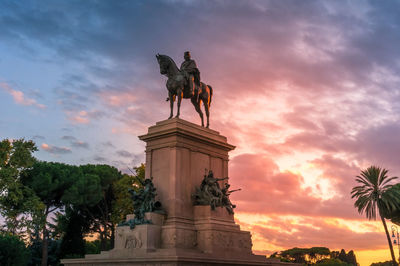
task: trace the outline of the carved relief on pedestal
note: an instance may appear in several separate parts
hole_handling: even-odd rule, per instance
[[[184,246],[189,248],[196,247],[197,245],[197,236],[195,232],[193,231],[185,230],[184,233],[185,234],[184,241]]]
[[[197,232],[198,248],[204,252],[211,253],[217,252],[220,250],[233,250],[237,251],[239,250],[247,254],[251,252],[252,243],[250,234],[248,232],[238,231],[216,230],[202,230]]]
[[[192,248],[197,246],[197,239],[196,232],[193,230],[179,228],[167,230],[165,228],[162,232],[162,246],[165,247],[175,247],[188,248]]]
[[[234,246],[233,238],[232,237],[232,233],[221,232],[217,232],[216,235],[216,241],[217,245],[223,248],[230,248]]]
[[[116,228],[116,234],[120,239],[124,234],[124,229],[120,227],[121,228]]]
[[[172,247],[176,246],[176,241],[177,237],[175,233],[175,231],[171,230],[162,230],[162,236],[161,234],[162,241],[162,245],[166,247]]]
[[[205,239],[206,243],[211,243],[215,242],[212,240],[214,240],[214,236],[212,232],[211,232],[207,234],[206,235]]]
[[[137,249],[142,247],[142,240],[133,236],[128,236],[126,239],[125,244],[125,248],[128,249]]]
[[[243,236],[238,236],[238,248],[242,249],[251,250],[252,246],[252,243],[251,238],[246,235],[241,235]]]

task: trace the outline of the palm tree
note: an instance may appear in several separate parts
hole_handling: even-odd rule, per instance
[[[360,214],[365,212],[366,216],[369,220],[375,220],[378,212],[384,227],[391,253],[392,258],[394,265],[397,265],[390,237],[384,217],[389,213],[400,206],[400,193],[396,190],[389,190],[393,185],[388,183],[398,178],[396,177],[387,177],[388,170],[375,166],[371,166],[365,170],[362,170],[360,175],[356,177],[356,181],[361,184],[353,188],[351,192],[352,197],[357,199],[354,204]]]

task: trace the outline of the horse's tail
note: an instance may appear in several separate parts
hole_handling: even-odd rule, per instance
[[[213,90],[211,86],[210,85],[206,85],[209,87],[210,91],[210,97],[209,102],[209,106],[211,106],[211,103],[213,94]]]

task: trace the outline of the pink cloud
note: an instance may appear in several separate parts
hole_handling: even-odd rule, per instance
[[[113,107],[121,107],[131,105],[137,101],[137,96],[135,95],[131,92],[125,91],[108,91],[100,93],[100,96],[102,100],[105,104],[110,106]]]
[[[96,119],[103,117],[104,113],[100,111],[96,110],[89,111],[83,110],[79,111],[66,111],[67,114],[67,118],[74,124],[87,124],[91,122],[91,120]]]
[[[280,172],[279,168],[274,161],[267,156],[251,154],[241,154],[232,159],[230,171],[230,182],[233,188],[240,187],[242,191],[232,194],[232,200],[237,206],[237,210],[240,211],[273,215],[277,214],[292,215],[300,215],[318,217],[339,217],[347,219],[361,219],[362,217],[357,214],[349,195],[348,186],[351,182],[345,178],[352,178],[353,171],[348,172],[344,170],[333,176],[324,176],[324,178],[333,178],[335,182],[332,183],[332,191],[338,190],[341,193],[332,198],[324,200],[315,194],[311,188],[305,186],[304,179],[301,175],[295,174],[288,171]],[[343,177],[339,174],[346,174]],[[329,165],[333,169],[333,165]]]
[[[295,113],[301,110],[296,110],[296,112],[294,112],[283,114],[283,120],[289,125],[293,127],[300,128],[306,130],[311,130],[309,131],[317,130],[318,128],[318,126],[313,122],[308,119],[301,117],[299,117],[298,113]]]
[[[41,109],[45,109],[47,107],[44,105],[39,103],[34,99],[26,97],[24,93],[21,91],[13,89],[6,83],[2,82],[1,84],[0,82],[0,87],[1,87],[8,93],[13,97],[15,103],[26,106],[33,106]]]
[[[345,196],[349,196],[352,187],[356,186],[355,177],[360,173],[360,169],[352,163],[339,158],[334,157],[331,155],[325,154],[320,158],[310,161],[316,167],[317,167],[323,171],[323,177],[328,179],[334,183],[332,189],[336,189],[340,193]]]
[[[55,155],[70,153],[72,152],[70,148],[66,147],[61,147],[53,145],[48,145],[50,144],[43,143],[41,146],[41,148],[45,151]]]
[[[72,122],[80,124],[85,124],[89,123],[90,120],[89,119],[87,116],[87,112],[85,111],[81,111],[75,114],[76,115],[71,115],[69,118]]]

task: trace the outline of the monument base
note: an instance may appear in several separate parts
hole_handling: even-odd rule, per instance
[[[139,256],[132,258],[99,259],[76,259],[62,260],[61,263],[65,265],[84,266],[111,266],[115,265],[126,266],[195,266],[224,266],[231,265],[240,266],[261,265],[265,266],[282,265],[293,265],[293,263],[283,263],[276,259],[264,259],[255,260],[254,258],[248,259],[242,257],[240,258],[221,259],[220,257],[212,257],[204,255],[193,254],[175,251],[175,254],[161,256],[161,254],[153,254],[150,256]],[[171,254],[171,251],[167,252]]]
[[[159,265],[166,266],[179,266],[183,265],[192,266],[207,266],[234,265],[238,266],[251,265],[285,265],[276,259],[268,259],[264,256],[251,254],[251,236],[249,232],[240,230],[240,226],[235,224],[233,219],[233,215],[228,214],[223,208],[218,208],[212,212],[210,206],[194,206],[195,217],[195,221],[192,221],[195,238],[191,239],[193,247],[189,248],[163,247],[163,231],[174,234],[169,238],[181,238],[187,228],[181,228],[173,224],[169,225],[164,225],[164,215],[155,213],[146,213],[146,219],[152,221],[152,224],[137,225],[133,230],[128,226],[123,226],[117,227],[115,234],[115,248],[109,251],[104,251],[99,254],[90,254],[81,259],[66,259],[61,261],[62,265],[81,266],[103,266],[120,265],[126,266],[130,265],[141,266]],[[128,215],[127,220],[135,218],[133,215]]]
[[[240,230],[240,226],[235,224],[233,215],[224,208],[218,207],[212,211],[210,206],[193,206],[192,196],[203,181],[207,170],[212,170],[215,177],[222,178],[228,177],[228,152],[236,148],[227,142],[227,139],[216,131],[202,127],[178,118],[158,122],[153,126],[149,127],[148,133],[138,138],[146,142],[146,168],[145,175],[147,179],[151,178],[157,190],[157,201],[161,202],[167,216],[155,213],[147,213],[145,218],[152,221],[152,224],[137,225],[133,230],[128,226],[118,227],[115,232],[115,249],[95,255],[87,255],[81,259],[66,259],[61,261],[62,264],[71,266],[84,265],[98,266],[103,265],[155,265],[159,266],[180,265],[201,266],[238,265],[285,265],[277,259],[268,259],[264,256],[252,254],[251,232]],[[128,215],[127,220],[132,219],[132,215]],[[221,182],[219,187],[223,187],[225,183]]]

